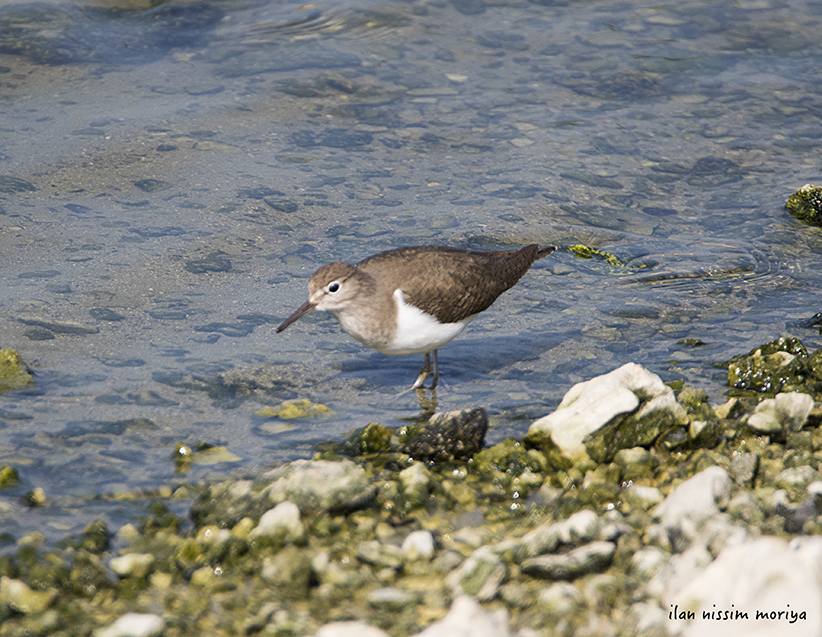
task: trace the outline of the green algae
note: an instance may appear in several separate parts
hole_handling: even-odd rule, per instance
[[[822,188],[816,186],[811,184],[806,184],[789,197],[785,206],[789,213],[801,221],[814,225],[822,225]]]
[[[25,388],[34,386],[33,373],[24,362],[19,353],[12,349],[8,348],[6,349],[0,349],[0,392]]]

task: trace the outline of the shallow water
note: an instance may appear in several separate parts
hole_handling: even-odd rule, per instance
[[[525,432],[532,419],[550,411],[572,384],[635,360],[667,379],[684,378],[720,403],[726,391],[724,373],[713,364],[789,332],[812,348],[820,346],[818,330],[789,327],[819,311],[821,230],[799,223],[783,210],[788,194],[819,178],[818,149],[822,133],[818,2],[695,2],[647,6],[634,2],[328,2],[303,5],[262,1],[173,3],[152,7],[136,2],[5,3],[0,15],[0,346],[16,348],[37,373],[37,390],[0,395],[0,461],[18,468],[24,483],[0,496],[0,529],[10,541],[35,528],[55,538],[102,516],[113,528],[141,514],[151,497],[183,482],[254,473],[276,461],[311,455],[314,445],[376,420],[394,427],[421,413],[415,395],[394,396],[415,379],[422,357],[388,357],[366,349],[342,333],[332,317],[313,313],[277,336],[273,328],[305,300],[308,276],[326,261],[352,261],[399,245],[434,244],[490,249],[537,243],[561,246],[440,353],[440,409],[484,405],[492,417],[491,441]],[[174,449],[178,443],[224,446],[240,459],[175,473]],[[333,409],[331,417],[284,422],[255,415],[264,405],[304,397]],[[614,254],[624,265],[576,257],[568,248],[580,243]],[[20,497],[33,486],[45,489],[48,505],[27,510]]]

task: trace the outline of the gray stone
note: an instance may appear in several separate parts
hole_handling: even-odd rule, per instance
[[[344,621],[342,622],[333,622],[322,627],[315,633],[315,637],[389,637],[389,635],[381,630],[359,621]]]
[[[567,582],[557,582],[545,588],[540,592],[538,601],[540,608],[550,616],[554,620],[564,617],[569,617],[577,613],[585,607],[585,602],[584,597],[579,589],[575,586]]]
[[[432,475],[422,462],[415,462],[410,466],[403,470],[398,475],[399,486],[405,501],[412,507],[417,507],[425,504],[428,500],[432,485]]]
[[[601,526],[598,516],[592,511],[587,509],[575,513],[567,519],[557,522],[548,522],[525,534],[521,539],[515,555],[519,561],[556,550],[561,544],[574,545],[590,541],[596,538]]]
[[[535,577],[554,580],[570,580],[591,573],[603,571],[609,567],[613,559],[617,547],[613,542],[595,541],[572,550],[567,553],[552,555],[544,555],[525,560],[521,566],[522,572]]]
[[[109,564],[112,570],[121,578],[129,577],[138,578],[145,578],[150,572],[155,560],[155,556],[151,554],[135,553],[128,553],[112,559]]]
[[[435,548],[434,536],[428,531],[414,531],[407,536],[402,544],[401,549],[406,558],[410,560],[423,559],[429,559],[434,556]]]
[[[773,483],[775,487],[789,489],[796,487],[806,488],[820,477],[818,472],[808,465],[803,465],[786,469],[778,473],[774,478]]]
[[[374,608],[394,612],[399,612],[410,606],[415,605],[421,601],[421,595],[393,587],[386,587],[373,590],[366,597],[368,604]]]
[[[679,607],[697,610],[697,620],[691,621],[680,633],[686,637],[712,637],[716,636],[741,637],[753,634],[765,635],[790,635],[794,637],[818,637],[822,632],[822,615],[818,612],[822,591],[822,537],[798,537],[789,543],[776,537],[762,537],[724,548],[713,561],[694,576],[680,582],[672,582],[664,594],[665,607],[677,603]],[[702,610],[717,610],[736,609],[748,612],[750,618],[757,610],[783,612],[781,620],[769,620],[753,633],[750,621],[711,622],[700,619]],[[806,612],[806,617],[790,623],[790,611],[795,613]]]
[[[376,540],[361,542],[357,548],[357,558],[361,561],[372,565],[397,569],[401,568],[405,560],[404,552],[398,547],[390,544],[384,544]]]
[[[510,637],[508,617],[506,611],[498,611],[492,614],[485,611],[475,600],[468,596],[460,596],[453,602],[449,612],[444,619],[430,626],[415,637]]]
[[[784,439],[789,433],[801,430],[814,406],[814,402],[810,395],[796,392],[778,394],[772,399],[766,399],[759,404],[747,421],[748,427],[756,433],[775,436],[779,439]]]
[[[164,619],[158,615],[130,612],[123,615],[109,626],[95,631],[93,637],[156,637],[162,634],[165,626]]]
[[[717,466],[711,466],[687,480],[674,489],[663,502],[654,509],[654,514],[661,522],[672,542],[680,550],[686,548],[696,536],[700,528],[709,519],[719,514],[721,509],[725,509],[729,502],[732,486],[732,482],[726,470]]]
[[[350,510],[362,507],[371,502],[375,496],[375,488],[368,479],[364,470],[359,466],[348,460],[336,462],[321,460],[296,460],[265,474],[265,478],[272,482],[266,490],[269,498],[272,502],[278,503],[288,500],[298,503],[301,510]]]
[[[292,501],[284,501],[262,515],[257,526],[250,531],[249,538],[254,539],[265,538],[283,543],[295,543],[300,544],[305,542],[305,529],[301,521],[299,508]]]
[[[758,471],[760,460],[760,455],[755,452],[745,452],[733,458],[731,466],[731,473],[734,481],[741,486],[751,487]]]

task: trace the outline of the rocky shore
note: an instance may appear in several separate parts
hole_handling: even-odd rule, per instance
[[[704,392],[678,383],[668,384],[633,362],[571,388],[556,411],[532,423],[526,437],[483,447],[487,418],[483,409],[434,415],[428,423],[391,430],[375,422],[308,459],[288,463],[252,480],[231,480],[202,487],[190,510],[193,530],[169,511],[158,497],[152,515],[138,524],[110,530],[100,521],[55,548],[36,533],[18,540],[13,551],[0,557],[0,635],[91,635],[101,637],[201,635],[499,637],[569,636],[762,635],[819,636],[822,632],[822,408],[822,350],[809,354],[798,340],[784,337],[727,363],[731,398],[723,405],[709,405]],[[14,467],[0,466],[1,479],[14,482]]]

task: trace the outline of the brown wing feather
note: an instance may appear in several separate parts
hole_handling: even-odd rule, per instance
[[[540,249],[535,243],[518,250],[482,252],[463,249],[428,246],[401,248],[377,254],[358,263],[357,267],[376,276],[377,280],[386,281],[392,288],[389,293],[398,288],[404,292],[406,302],[437,318],[442,323],[454,323],[487,309],[504,292],[512,287],[528,270],[535,260],[553,252],[552,248]],[[453,290],[462,290],[458,295]]]

